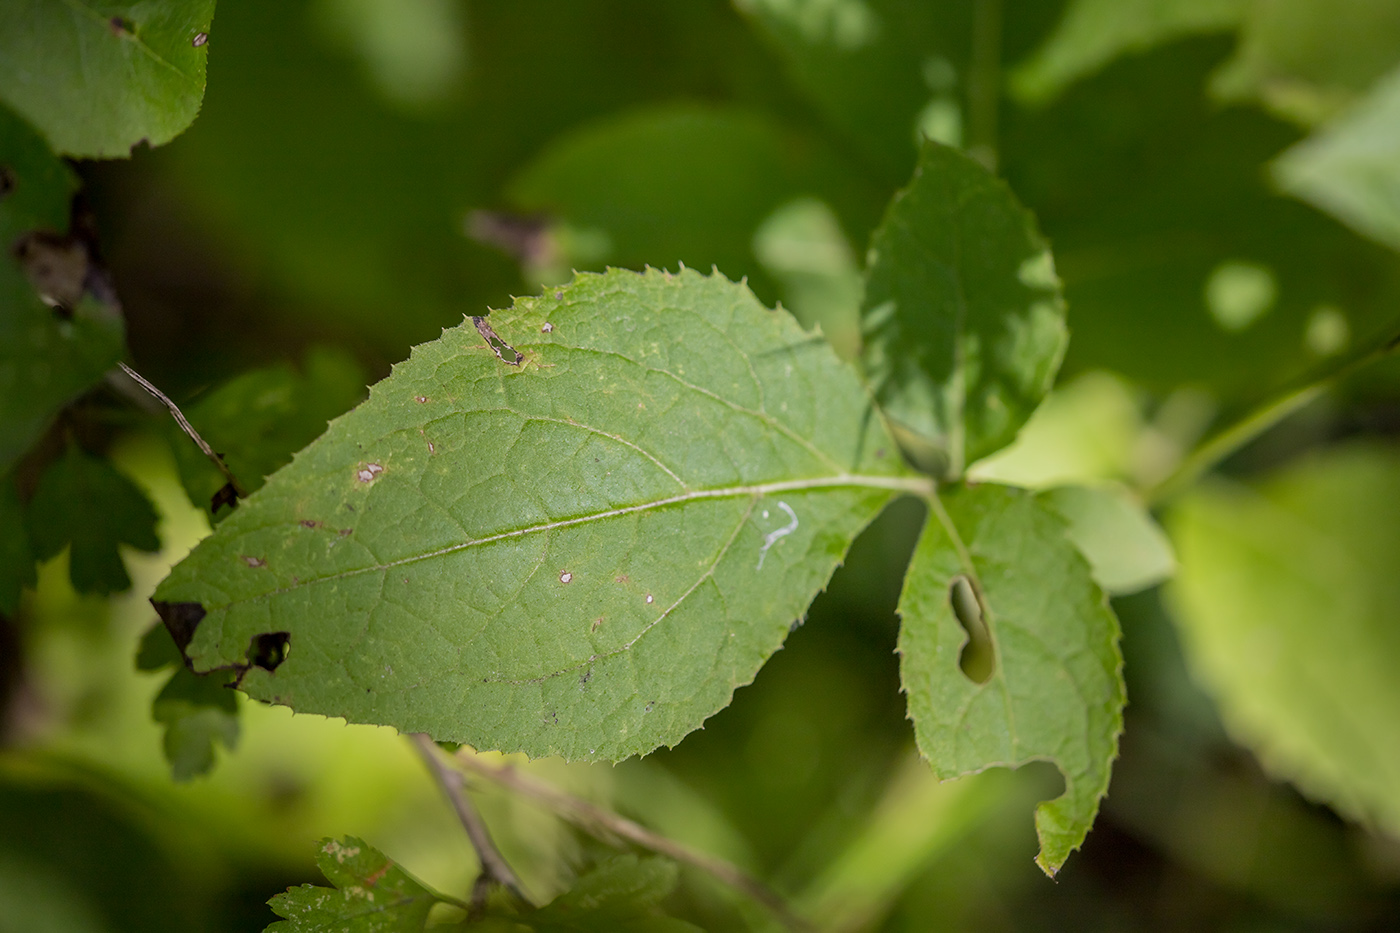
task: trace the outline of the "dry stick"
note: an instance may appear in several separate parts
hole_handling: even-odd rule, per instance
[[[482,866],[482,878],[502,886],[526,904],[531,903],[523,892],[519,879],[496,847],[481,816],[463,791],[463,776],[443,761],[444,755],[430,737],[422,733],[415,733],[410,736],[442,790],[448,798],[464,828]],[[474,907],[483,904],[486,889],[479,878],[472,895]]]
[[[168,409],[184,433],[191,438],[204,454],[219,470],[240,498],[245,497],[245,492],[222,459],[199,434],[186,418],[176,404],[160,390],[124,362],[119,361],[118,365],[123,372]]]
[[[770,910],[788,929],[805,933],[814,929],[812,925],[794,913],[780,896],[761,882],[725,860],[705,854],[645,828],[639,824],[602,807],[562,791],[542,781],[521,773],[511,766],[496,767],[486,764],[465,750],[453,757],[460,767],[506,789],[535,800],[553,810],[559,817],[602,840],[615,845],[619,839],[700,869],[747,895]]]

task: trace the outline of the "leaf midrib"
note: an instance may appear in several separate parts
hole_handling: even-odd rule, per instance
[[[243,599],[233,600],[213,608],[224,608],[271,598],[309,586],[387,570],[445,556],[475,547],[538,533],[571,527],[691,502],[751,496],[756,500],[770,494],[810,490],[852,488],[881,489],[928,498],[934,496],[934,481],[926,476],[883,476],[859,474],[842,475],[696,490],[632,505],[614,508],[512,530],[466,541],[420,554],[318,577],[300,580],[292,586],[281,587]]]

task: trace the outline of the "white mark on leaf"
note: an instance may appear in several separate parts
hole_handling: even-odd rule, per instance
[[[356,476],[361,483],[368,483],[374,480],[376,476],[383,472],[383,467],[377,463],[371,463],[357,471]]]
[[[541,332],[547,334],[552,332],[555,326],[550,322],[545,322],[541,328]]]
[[[267,564],[265,560],[257,557],[252,556],[242,555],[242,558],[249,567],[257,569],[266,568]]]
[[[654,598],[652,594],[647,594],[644,601],[648,604],[652,604],[654,602]]]
[[[573,578],[573,573],[566,571],[561,573],[559,578],[561,583],[568,584]]]
[[[768,550],[781,539],[792,533],[797,529],[799,524],[797,516],[791,507],[785,502],[781,500],[777,502],[778,507],[786,513],[790,520],[788,524],[766,534],[764,539],[764,543],[761,549],[756,569],[761,570]],[[765,510],[762,514],[766,518],[769,513]]]

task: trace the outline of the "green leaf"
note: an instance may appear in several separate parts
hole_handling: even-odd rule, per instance
[[[431,907],[442,900],[377,850],[358,838],[349,836],[340,840],[322,839],[316,863],[335,889],[305,884],[274,897],[268,902],[275,913],[284,919],[267,927],[265,933],[413,933],[424,930]]]
[[[126,590],[131,584],[118,551],[118,544],[127,544],[144,551],[155,551],[161,546],[155,531],[157,514],[142,490],[105,460],[87,454],[72,444],[65,455],[44,471],[28,507],[27,519],[35,556],[40,560],[48,560],[70,545],[70,577],[75,590],[81,593],[107,594]]]
[[[210,772],[215,763],[214,744],[219,742],[230,752],[237,747],[240,728],[236,696],[229,686],[233,680],[233,672],[221,671],[197,675],[181,664],[152,703],[152,720],[164,725],[163,749],[175,780],[182,782]]]
[[[1094,581],[1108,593],[1115,596],[1134,593],[1170,578],[1175,569],[1175,558],[1169,540],[1141,502],[1127,489],[1114,485],[1102,486],[1064,486],[1044,491],[1041,498],[1066,520],[1068,537],[1090,563]]]
[[[166,613],[199,620],[187,653],[197,670],[258,663],[241,682],[250,695],[306,711],[389,725],[471,745],[577,758],[623,758],[675,743],[726,703],[782,641],[862,529],[896,491],[927,489],[927,481],[909,475],[867,394],[827,345],[719,275],[613,272],[576,281],[419,347],[359,408],[338,420],[175,568],[154,596]],[[267,646],[286,647],[285,661],[257,657]]]
[[[555,212],[576,230],[590,233],[605,249],[593,257],[564,257],[580,268],[601,268],[604,263],[630,267],[686,265],[708,270],[713,264],[733,276],[760,271],[749,249],[749,240],[768,212],[810,187],[812,158],[769,118],[755,112],[688,105],[673,105],[609,117],[558,138],[512,180],[507,189],[511,202],[521,210]]]
[[[78,182],[69,168],[51,153],[33,129],[0,104],[0,190],[9,192],[0,196],[0,474],[8,470],[39,435],[58,410],[97,381],[124,353],[123,325],[117,310],[86,295],[68,310],[71,318],[44,305],[30,280],[30,272],[47,281],[36,265],[48,256],[79,250],[77,293],[82,293],[86,268],[86,248],[61,235],[68,228],[69,202]]]
[[[184,130],[196,117],[204,91],[208,33],[215,5],[214,0],[12,0],[6,11],[6,29],[0,33],[0,99],[35,125],[58,153],[76,157],[126,157],[136,144],[162,145]]]
[[[1275,474],[1254,489],[1218,481],[1196,489],[1171,512],[1168,523],[1182,566],[1169,591],[1186,652],[1197,678],[1215,695],[1231,735],[1254,750],[1267,770],[1351,818],[1370,822],[1400,836],[1400,684],[1394,673],[1400,665],[1400,590],[1395,569],[1400,559],[1400,454],[1394,447],[1352,446],[1320,453]]]
[[[1055,763],[1065,780],[1065,794],[1037,807],[1038,863],[1052,877],[1085,838],[1107,789],[1125,704],[1118,622],[1091,576],[1090,567],[1070,542],[1064,521],[1031,493],[1009,487],[986,485],[942,490],[914,553],[899,604],[901,673],[919,748],[940,778],[949,779],[995,766],[1017,766],[1040,759]],[[970,612],[990,642],[992,661],[989,676],[979,683],[959,668],[969,635],[959,616]],[[970,585],[974,599],[952,604]]]
[[[13,476],[2,476],[0,480],[0,615],[12,616],[18,608],[21,588],[34,586],[36,581],[34,559],[24,518],[24,512]]]
[[[935,143],[926,143],[912,183],[897,195],[872,242],[863,312],[866,369],[880,403],[891,419],[937,452],[950,476],[959,476],[967,465],[1009,444],[1049,389],[1068,342],[1062,301],[1050,251],[1035,229],[1033,219],[1005,185],[970,157]]]
[[[1021,101],[1039,103],[1053,98],[1078,79],[1095,72],[1120,55],[1136,53],[1188,35],[1234,29],[1243,18],[1249,0],[1073,0],[1056,29],[1036,53],[1013,72],[1010,85]]]
[[[698,933],[699,928],[689,923],[662,915],[659,911],[659,902],[676,888],[679,872],[675,863],[661,858],[640,858],[634,855],[622,855],[611,859],[579,878],[576,885],[539,910],[519,919],[537,933],[668,933]]]
[[[1333,215],[1365,235],[1400,251],[1400,67],[1378,82],[1371,92],[1342,117],[1284,153],[1273,166],[1273,176],[1283,190]]]
[[[183,410],[189,421],[213,448],[219,452],[246,492],[256,491],[270,474],[291,460],[292,454],[322,434],[329,420],[351,408],[365,397],[365,373],[350,355],[332,348],[313,348],[307,355],[301,373],[286,363],[238,375]],[[181,480],[192,501],[212,513],[211,498],[227,483],[223,475],[172,422],[167,432],[176,455]],[[227,510],[221,510],[216,519],[228,515]]]
[[[1400,7],[1391,0],[1336,0],[1322,5],[1311,0],[1260,0],[1249,5],[1235,57],[1221,66],[1211,80],[1211,90],[1223,100],[1257,100],[1280,115],[1308,126],[1335,114],[1400,61]]]

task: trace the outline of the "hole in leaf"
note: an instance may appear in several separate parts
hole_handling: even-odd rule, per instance
[[[967,576],[959,575],[952,580],[949,590],[949,603],[955,617],[969,637],[959,657],[960,670],[972,681],[981,684],[989,679],[994,669],[995,657],[989,631],[986,624],[982,602],[971,580]]]
[[[250,667],[257,667],[272,672],[285,661],[289,652],[290,636],[289,632],[274,632],[255,635],[251,641],[248,657]]]
[[[179,650],[184,654],[194,635],[197,627],[206,614],[204,607],[196,602],[184,602],[174,603],[151,601],[154,607]]]

